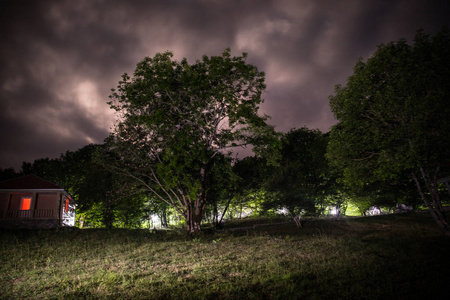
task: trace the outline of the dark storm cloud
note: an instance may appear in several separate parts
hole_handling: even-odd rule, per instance
[[[272,116],[271,122],[279,132],[303,126],[327,131],[335,122],[328,105],[328,97],[337,83],[345,83],[358,57],[368,58],[375,50],[377,45],[404,37],[411,41],[417,29],[422,28],[433,34],[446,24],[450,13],[447,1],[320,1],[284,0],[262,1],[253,0],[233,1],[210,0],[126,1],[91,1],[87,0],[69,1],[0,1],[0,31],[2,38],[0,55],[0,168],[19,167],[22,161],[32,161],[37,158],[56,157],[68,150],[75,150],[91,142],[101,143],[108,134],[115,118],[107,104],[110,89],[115,87],[124,72],[132,73],[137,62],[145,56],[168,50],[173,51],[176,59],[187,58],[192,62],[204,55],[219,55],[226,47],[231,47],[233,55],[249,52],[248,61],[266,73],[267,91],[264,95],[266,101],[261,107],[261,111]]]

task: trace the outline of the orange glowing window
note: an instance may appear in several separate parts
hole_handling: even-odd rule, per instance
[[[29,197],[23,197],[21,200],[21,204],[20,209],[23,210],[30,210],[31,206],[31,198]]]
[[[69,206],[69,198],[66,198],[65,203],[65,212],[68,212]]]

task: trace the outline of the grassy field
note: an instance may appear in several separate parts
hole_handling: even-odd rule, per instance
[[[442,236],[427,213],[409,214],[335,220],[326,219],[306,220],[303,228],[296,228],[294,223],[262,226],[258,226],[253,229],[205,233],[192,239],[177,231],[119,230],[102,230],[98,229],[43,231],[0,231],[0,299],[258,299],[448,299],[448,285],[450,281],[450,240]],[[242,220],[240,226],[251,227],[255,223],[264,223],[269,220]]]

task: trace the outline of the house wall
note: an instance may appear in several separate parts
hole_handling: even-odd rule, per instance
[[[61,195],[61,210],[60,208],[61,216],[61,226],[75,226],[75,219],[76,211],[75,202],[73,198],[69,197],[66,195]],[[68,204],[66,208],[66,205],[66,199],[68,199]]]
[[[58,207],[58,194],[56,193],[38,193],[36,198],[35,209],[57,209]]]
[[[0,193],[0,211],[6,210],[7,209],[9,193]]]
[[[5,193],[0,193],[0,210],[20,210],[21,199],[24,197],[32,197],[31,205],[31,209],[59,209],[59,200],[60,192],[47,193],[31,193],[7,192]]]

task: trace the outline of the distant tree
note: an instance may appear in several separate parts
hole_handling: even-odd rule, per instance
[[[323,196],[326,188],[329,183],[328,165],[325,156],[327,142],[327,138],[318,130],[311,130],[304,127],[299,129],[293,129],[284,135],[282,139],[281,158],[280,166],[274,170],[272,175],[269,179],[267,184],[269,191],[275,192],[276,196],[272,204],[280,208],[286,208],[292,217],[298,220],[302,212],[314,213],[315,209],[316,199]]]
[[[251,210],[253,215],[267,214],[267,212],[273,208],[265,205],[268,194],[265,184],[275,166],[268,164],[267,160],[263,157],[249,156],[236,161],[233,167],[233,171],[237,178],[237,186],[232,198],[229,199],[229,216],[237,216],[242,217],[245,209]]]
[[[126,199],[129,193],[129,188],[123,183],[123,178],[114,174],[103,168],[93,160],[89,168],[86,169],[86,173],[78,187],[78,195],[77,208],[81,218],[82,216],[87,222],[94,223],[98,223],[101,227],[111,228],[113,227],[118,218],[118,208],[121,202],[127,202]],[[95,222],[91,218],[96,218]],[[96,213],[92,212],[97,209]]]
[[[22,176],[33,174],[42,178],[48,181],[52,182],[65,188],[68,188],[64,184],[66,180],[65,179],[63,160],[59,158],[49,159],[51,158],[40,158],[33,161],[33,163],[23,162],[20,172]]]
[[[105,152],[106,145],[97,145],[94,147],[90,147],[87,152],[86,146],[76,152],[64,156],[73,158],[80,157],[80,161],[84,161],[83,165],[83,171],[78,175],[79,179],[76,184],[77,208],[79,215],[88,223],[107,228],[118,227],[124,227],[128,228],[139,227],[144,215],[144,209],[147,208],[145,202],[146,198],[144,193],[133,184],[129,177],[113,172],[103,167],[106,158],[102,157]]]
[[[159,218],[160,222],[160,227],[165,227],[165,228],[169,227],[169,218],[172,214],[173,210],[171,210],[171,206],[170,206],[165,202],[163,202],[156,198],[152,195],[151,195],[146,198],[145,206],[143,210],[144,214],[145,214],[144,219],[148,219],[149,223],[151,219],[151,215],[155,215]],[[157,224],[153,224],[154,227]]]
[[[67,151],[59,157],[62,162],[62,169],[59,171],[62,172],[62,179],[64,180],[60,185],[64,187],[77,198],[80,192],[80,187],[84,182],[88,176],[89,172],[95,171],[100,167],[94,161],[94,156],[98,149],[103,146],[96,144],[89,144],[74,151]]]
[[[148,57],[139,62],[132,78],[124,73],[117,89],[112,91],[110,106],[118,112],[118,123],[110,140],[110,150],[114,151],[119,159],[111,161],[110,168],[134,179],[137,184],[174,208],[186,221],[187,231],[191,234],[199,231],[207,197],[207,173],[218,152],[230,157],[234,147],[253,145],[255,153],[262,154],[275,149],[276,136],[273,128],[265,123],[267,116],[258,116],[258,106],[263,102],[262,93],[265,88],[263,72],[259,72],[255,66],[246,63],[246,54],[240,57],[231,57],[229,48],[221,56],[205,57],[191,65],[184,59],[180,62],[172,60],[172,52],[158,53],[152,58]]]
[[[146,208],[144,201],[145,199],[142,194],[138,193],[132,193],[124,197],[120,198],[116,205],[114,210],[115,214],[116,220],[118,227],[127,228],[141,228],[142,224],[144,220],[144,212]]]
[[[14,170],[14,168],[8,168],[4,169],[0,168],[0,181],[3,181],[15,178],[21,175]]]
[[[99,146],[94,144],[89,144],[75,151],[67,151],[58,158],[43,158],[37,159],[32,163],[24,162],[20,171],[21,175],[26,175],[33,174],[58,185],[66,189],[77,201],[80,187],[85,179],[87,173],[91,170],[96,167],[93,163],[93,156]]]
[[[237,189],[238,179],[236,175],[233,171],[231,163],[232,161],[231,157],[219,153],[214,157],[212,162],[208,166],[205,179],[206,195],[206,211],[211,217],[212,224],[217,228],[221,226],[224,216],[227,211]]]
[[[450,96],[450,34],[446,28],[434,36],[430,36],[420,31],[415,36],[414,45],[410,46],[404,39],[384,45],[380,45],[374,55],[365,62],[359,60],[354,69],[354,74],[349,78],[346,86],[336,85],[334,96],[330,96],[330,104],[338,123],[332,128],[328,150],[328,155],[335,167],[342,169],[345,182],[349,185],[362,185],[376,181],[395,181],[406,172],[414,182],[425,206],[428,207],[434,219],[445,234],[450,236],[450,227],[444,213],[438,190],[437,179],[448,174],[441,172],[443,166],[450,158],[450,106],[448,101]]]
[[[234,173],[240,178],[239,183],[239,191],[251,190],[255,190],[259,189],[264,188],[265,181],[269,178],[272,173],[274,167],[269,165],[264,157],[249,156],[239,160],[234,164],[233,169]]]

